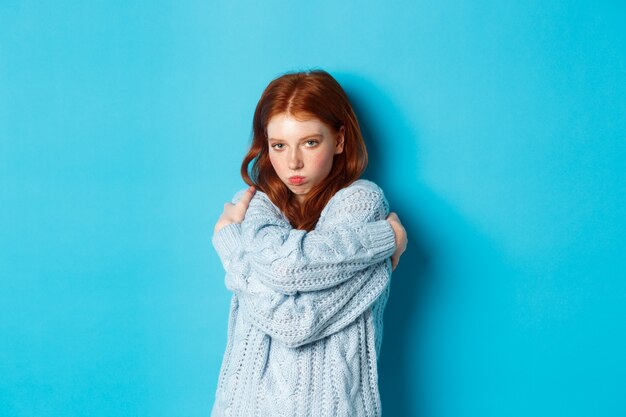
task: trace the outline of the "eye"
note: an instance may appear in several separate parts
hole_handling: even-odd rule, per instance
[[[277,143],[272,145],[271,146],[271,147],[277,150],[283,149],[282,148],[284,145],[281,143]]]
[[[306,143],[310,146],[307,147],[313,147],[318,144],[318,141],[316,140],[308,140],[304,143]]]

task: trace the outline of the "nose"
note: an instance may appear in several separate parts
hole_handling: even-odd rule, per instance
[[[294,170],[296,170],[302,168],[303,163],[299,149],[293,149],[289,154],[289,158],[288,163],[289,169]]]

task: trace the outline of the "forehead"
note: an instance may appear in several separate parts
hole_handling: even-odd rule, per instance
[[[295,117],[285,113],[281,113],[271,118],[268,123],[267,128],[268,139],[293,140],[298,140],[307,136],[318,135],[326,135],[331,131],[325,123],[314,117],[310,117],[304,118],[300,117],[296,119]]]

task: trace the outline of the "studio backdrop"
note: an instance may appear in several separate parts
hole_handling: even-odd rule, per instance
[[[378,372],[384,417],[626,416],[626,51],[625,6],[617,1],[314,1],[186,1],[0,2],[0,413],[1,417],[209,416],[225,346],[230,295],[224,285],[224,271],[211,244],[213,229],[226,201],[245,186],[238,172],[250,140],[253,109],[267,83],[284,72],[320,68],[332,74],[346,90],[358,116],[369,153],[369,166],[363,177],[378,183],[408,231],[409,246],[393,274]]]

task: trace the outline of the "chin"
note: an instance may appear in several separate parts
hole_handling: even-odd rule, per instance
[[[308,190],[307,190],[300,188],[296,188],[288,187],[291,191],[293,193],[297,195],[303,195],[307,194]]]

